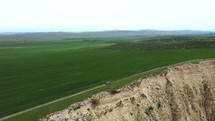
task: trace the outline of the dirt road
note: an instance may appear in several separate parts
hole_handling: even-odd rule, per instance
[[[35,109],[37,109],[41,107],[46,106],[50,104],[52,104],[66,99],[79,95],[87,92],[101,87],[104,87],[106,85],[102,84],[104,85],[100,85],[90,89],[79,92],[65,97],[52,101],[41,105],[39,105],[29,109],[16,113],[2,118],[0,118],[0,121],[2,121],[10,118],[24,113],[31,111]]]

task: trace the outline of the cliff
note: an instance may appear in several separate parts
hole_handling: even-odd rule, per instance
[[[66,109],[49,115],[41,121],[215,121],[215,60],[208,60],[206,61],[202,61],[198,63],[189,63],[172,67],[169,68],[166,73],[138,80],[132,84],[121,89],[109,92],[103,92],[96,95],[82,102],[77,103],[72,105]]]

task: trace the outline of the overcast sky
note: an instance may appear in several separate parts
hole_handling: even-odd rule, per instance
[[[56,31],[87,31],[110,30],[133,30],[148,29],[171,30],[182,30],[186,29],[193,30],[215,30],[215,0],[0,0],[0,32],[23,32]]]

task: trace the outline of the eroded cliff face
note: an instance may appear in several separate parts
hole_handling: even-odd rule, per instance
[[[71,105],[68,109],[51,114],[41,120],[44,121],[215,121],[215,60],[209,60],[207,61],[203,61],[197,64],[186,64],[173,67],[168,69],[167,73],[142,79],[127,87],[125,87],[117,91],[111,93],[109,92],[104,92],[96,95],[82,102]]]

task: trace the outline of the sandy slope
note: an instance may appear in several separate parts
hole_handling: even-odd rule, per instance
[[[153,121],[210,121],[215,121],[215,61],[210,60],[206,61],[202,61],[198,64],[186,64],[169,68],[167,73],[160,75],[154,76],[144,79],[142,79],[127,87],[125,87],[112,94],[109,92],[103,92],[92,97],[82,102],[74,104],[62,111],[57,112],[49,115],[41,121],[146,121],[150,120]],[[94,99],[94,102],[91,101]]]

